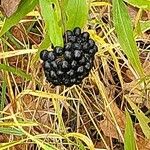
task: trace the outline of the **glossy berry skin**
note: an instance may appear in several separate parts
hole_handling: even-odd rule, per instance
[[[73,31],[73,32],[75,36],[79,36],[81,33],[81,29],[78,27],[76,27]]]
[[[64,58],[67,60],[71,60],[72,58],[72,53],[69,51],[65,51],[64,54]]]
[[[86,40],[88,40],[90,35],[89,34],[88,32],[84,32],[83,34],[82,32],[82,37]]]
[[[75,84],[77,85],[81,83],[83,79],[89,75],[89,73],[93,66],[93,63],[95,54],[98,50],[98,48],[95,43],[93,39],[90,38],[90,34],[87,32],[81,32],[81,28],[77,27],[72,31],[68,30],[64,33],[63,37],[64,41],[64,47],[56,46],[57,47],[52,46],[53,51],[50,51],[44,50],[40,53],[40,57],[43,61],[43,67],[45,75],[47,81],[51,83],[55,86],[59,86],[64,85],[68,87],[69,87]]]
[[[55,60],[56,56],[54,52],[52,51],[51,50],[48,54],[48,56],[47,56],[49,61],[51,61]]]
[[[41,51],[40,55],[40,59],[44,61],[46,61],[48,58],[48,51],[46,50],[42,50],[44,51]]]
[[[58,46],[54,48],[54,52],[55,52],[57,56],[61,56],[63,52],[63,48]]]
[[[75,60],[79,60],[82,56],[82,51],[79,50],[75,50],[73,55]]]

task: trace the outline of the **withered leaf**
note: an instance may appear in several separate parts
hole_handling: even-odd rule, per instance
[[[0,6],[1,10],[4,15],[8,17],[9,17],[16,11],[21,0],[1,0],[0,3],[1,1]]]

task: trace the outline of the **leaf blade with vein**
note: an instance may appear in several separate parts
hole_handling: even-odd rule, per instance
[[[26,73],[19,69],[9,66],[8,66],[4,64],[0,64],[0,69],[2,69],[2,70],[10,72],[14,74],[22,77],[28,80],[32,80],[32,79],[31,75],[26,74]]]
[[[140,62],[139,55],[137,48],[136,43],[134,39],[132,27],[131,21],[124,3],[123,4],[123,0],[113,0],[113,16],[114,24],[118,38],[120,45],[122,48],[124,52],[127,56],[131,64],[139,77],[143,77],[144,75],[143,69]]]
[[[38,3],[38,0],[22,0],[18,7],[17,11],[10,17],[8,19],[7,17],[0,32],[0,37],[6,32],[14,25],[18,23],[26,14],[33,10]]]

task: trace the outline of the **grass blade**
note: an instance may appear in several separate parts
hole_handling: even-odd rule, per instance
[[[2,87],[2,93],[0,99],[0,110],[1,112],[4,108],[5,101],[6,89],[6,84],[5,80],[3,80]],[[0,116],[1,118],[1,113]]]
[[[94,146],[91,140],[86,136],[80,133],[69,133],[64,136],[68,138],[70,137],[72,137],[82,140],[85,144],[86,142],[86,144],[90,150],[94,150]]]
[[[124,0],[113,0],[113,18],[115,27],[119,42],[124,52],[127,56],[129,60],[129,61],[133,67],[139,77],[143,77],[144,75],[143,69],[140,62],[139,55],[135,40],[134,39],[132,27],[132,24],[128,13],[125,5],[123,1]]]
[[[148,0],[124,0],[135,7],[142,8],[143,9],[150,10],[150,1]]]
[[[32,80],[32,77],[21,70],[10,66],[8,66],[4,64],[0,64],[0,69],[5,70],[3,71],[7,71],[14,74],[18,76],[22,76],[20,77],[24,78],[28,80]]]
[[[0,133],[7,134],[15,135],[19,136],[23,136],[25,134],[19,129],[10,127],[4,128],[6,127],[0,127]]]
[[[124,149],[127,150],[136,150],[135,140],[134,135],[134,131],[132,121],[129,114],[127,110],[126,111],[126,124],[125,131],[124,140],[125,138]]]
[[[0,32],[0,37],[6,32],[14,25],[15,25],[28,13],[33,10],[38,3],[38,0],[22,0],[19,5],[17,10],[11,17],[7,18],[6,19],[4,24]]]
[[[137,118],[141,127],[144,134],[149,140],[150,138],[150,126],[149,128],[150,119],[147,117],[145,115],[132,101],[128,98],[127,99],[130,105],[134,111]]]

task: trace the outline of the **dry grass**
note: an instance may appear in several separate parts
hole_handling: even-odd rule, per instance
[[[146,32],[135,40],[141,39],[139,44],[141,60],[146,74],[147,74],[147,79],[144,85],[144,89],[142,89],[136,78],[135,73],[121,49],[114,31],[114,27],[112,22],[111,7],[109,3],[94,3],[91,7],[90,16],[88,23],[84,30],[89,31],[91,35],[95,40],[99,48],[94,61],[94,66],[89,76],[85,78],[81,85],[69,88],[63,87],[56,87],[46,82],[42,68],[42,62],[39,60],[33,63],[38,47],[38,45],[43,37],[43,24],[40,15],[38,11],[34,11],[29,14],[30,17],[20,21],[20,24],[13,28],[10,32],[0,39],[1,44],[0,51],[0,58],[1,64],[7,64],[23,71],[32,77],[27,80],[21,76],[18,72],[14,73],[4,69],[0,71],[1,98],[0,101],[4,102],[4,108],[1,108],[0,115],[0,132],[2,133],[0,136],[0,142],[5,144],[0,145],[0,149],[25,150],[34,150],[42,148],[49,149],[71,150],[78,149],[91,149],[99,150],[103,149],[122,150],[124,141],[125,119],[125,108],[130,111],[136,132],[136,139],[139,150],[148,150],[150,147],[150,141],[145,138],[134,114],[125,97],[129,97],[136,104],[149,116],[150,102],[149,103],[150,95],[150,71],[150,55],[149,48],[144,46],[150,42],[149,36]]]

